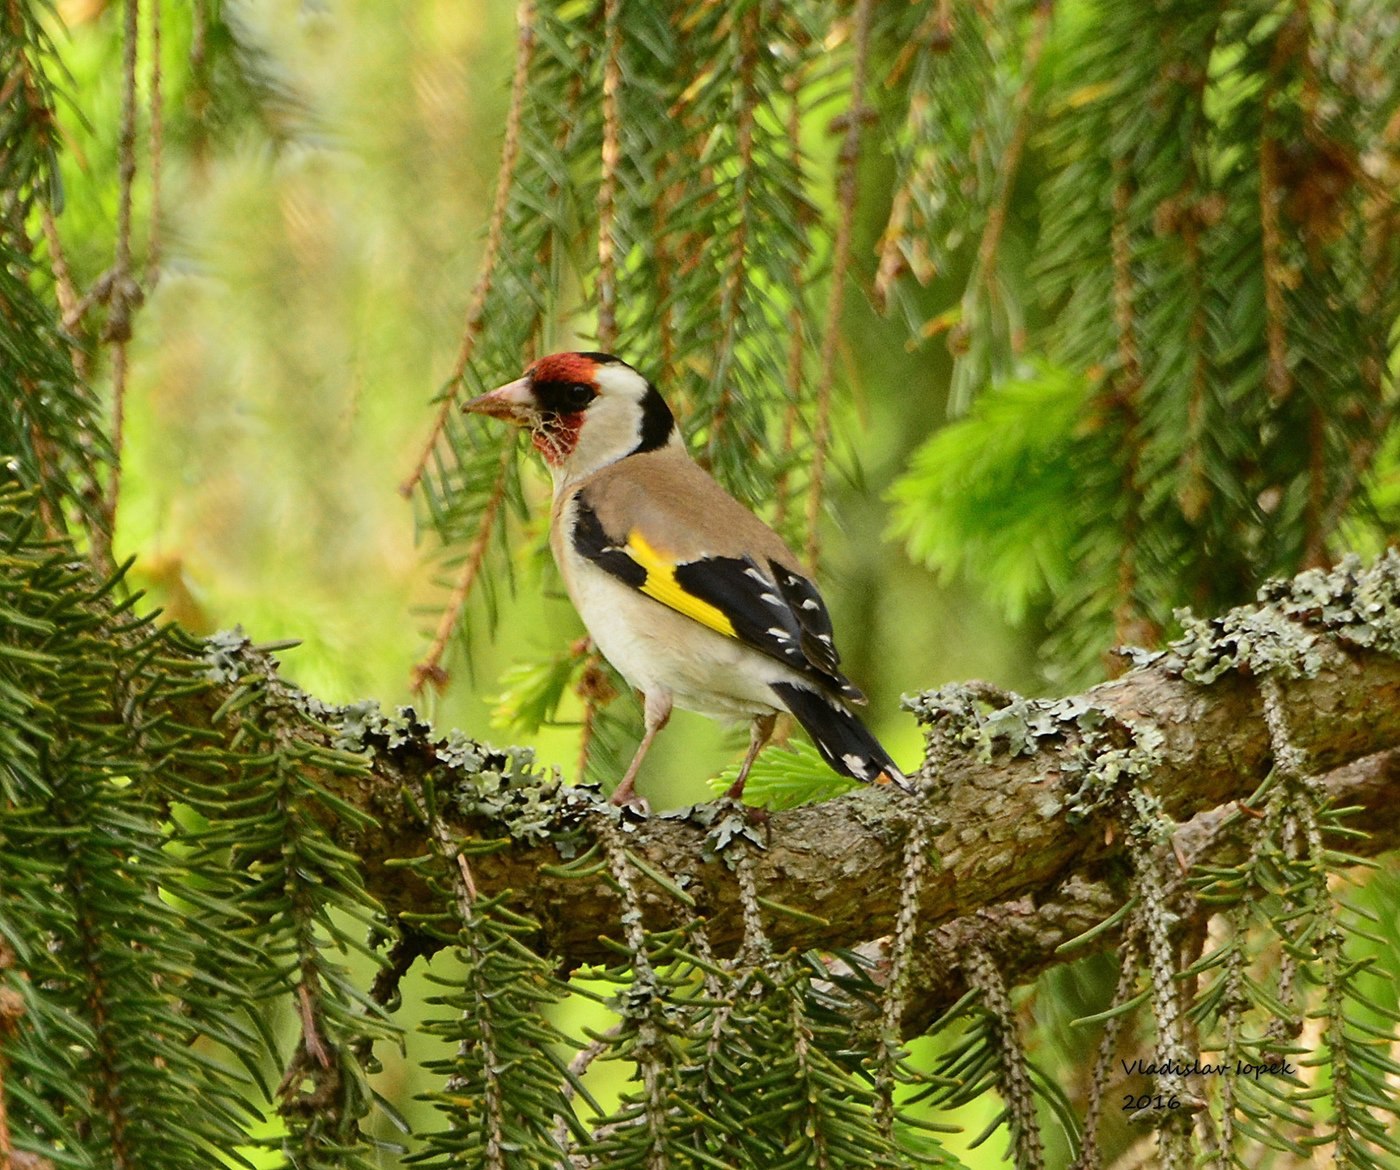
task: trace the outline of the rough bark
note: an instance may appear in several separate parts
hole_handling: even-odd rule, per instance
[[[633,855],[647,924],[660,930],[702,916],[715,951],[733,953],[745,931],[738,886],[719,842],[737,832],[762,846],[748,848],[759,892],[799,914],[768,906],[763,927],[775,948],[858,948],[889,933],[898,907],[906,839],[917,818],[927,818],[937,856],[920,889],[918,954],[905,1023],[916,1028],[959,994],[958,956],[974,941],[1000,962],[1009,980],[1029,977],[1056,960],[1056,947],[1104,919],[1125,897],[1114,880],[1144,792],[1155,812],[1178,823],[1174,844],[1181,859],[1227,862],[1244,846],[1251,817],[1235,813],[1267,777],[1282,733],[1296,773],[1321,777],[1337,803],[1362,807],[1356,823],[1372,835],[1351,851],[1373,854],[1400,844],[1396,751],[1400,746],[1400,557],[1388,556],[1363,573],[1355,563],[1270,588],[1259,606],[1243,607],[1209,623],[1192,623],[1170,656],[1136,656],[1142,664],[1122,677],[1065,700],[988,702],[986,693],[960,688],[921,697],[912,704],[929,731],[923,797],[869,788],[826,803],[773,814],[763,825],[751,825],[737,809],[708,806],[640,819],[540,776],[502,784],[506,761],[467,741],[444,742],[411,716],[390,720],[326,708],[282,683],[268,658],[242,649],[236,676],[262,678],[272,703],[316,717],[296,734],[327,734],[327,746],[360,746],[369,761],[362,773],[328,772],[320,781],[376,820],[375,828],[333,825],[342,845],[363,857],[367,884],[391,913],[434,911],[437,900],[396,859],[419,856],[429,848],[420,799],[425,783],[433,786],[445,833],[499,846],[468,849],[475,887],[486,895],[506,890],[540,925],[539,947],[564,969],[616,960],[622,910],[607,866],[582,867],[582,876],[564,876],[560,864],[601,839],[605,820],[616,820]],[[694,906],[687,906],[648,870],[685,889]],[[1266,690],[1276,696],[1272,732],[1264,711]]]
[[[948,826],[934,838],[942,865],[931,873],[921,900],[921,921],[929,927],[1033,893],[1049,894],[1074,874],[1093,876],[1114,850],[1120,830],[1112,812],[1072,825],[1065,815],[1064,775],[1082,767],[1081,744],[1071,730],[1057,743],[1045,743],[1031,755],[945,758],[939,766],[939,797],[925,809]],[[776,813],[757,831],[765,842],[754,858],[760,890],[822,923],[776,914],[765,924],[778,947],[849,947],[887,933],[898,903],[902,845],[921,801],[898,793],[863,789],[828,803]],[[1225,676],[1204,687],[1187,681],[1164,666],[1151,666],[1095,688],[1073,701],[1099,709],[1123,727],[1154,728],[1162,733],[1161,756],[1149,783],[1168,815],[1180,821],[1251,794],[1270,768],[1271,748],[1258,686],[1245,677]],[[1316,676],[1282,683],[1281,692],[1294,741],[1321,772],[1400,745],[1400,663],[1385,654],[1335,648]],[[610,960],[614,954],[601,939],[616,933],[619,904],[605,873],[579,880],[540,872],[563,860],[550,840],[517,843],[471,860],[476,883],[484,893],[510,889],[542,927],[545,945],[564,967]],[[429,736],[415,733],[393,748],[380,747],[372,772],[355,781],[337,777],[338,795],[375,815],[379,832],[348,832],[343,843],[361,853],[369,886],[392,911],[428,911],[427,892],[386,862],[425,851],[425,831],[400,796],[436,764]],[[631,850],[685,887],[708,922],[711,943],[720,951],[734,949],[742,936],[742,917],[732,872],[712,854],[709,826],[681,814],[626,821]],[[1378,848],[1395,844],[1394,785],[1368,783],[1348,797],[1374,803],[1374,817],[1365,818]],[[660,886],[646,884],[645,909],[652,927],[672,926],[690,913]],[[468,838],[511,836],[512,825],[464,815],[450,826]]]

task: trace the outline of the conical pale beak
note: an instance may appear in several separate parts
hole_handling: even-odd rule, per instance
[[[461,409],[465,412],[476,413],[503,420],[516,425],[529,425],[539,413],[527,376],[518,379],[464,403]]]

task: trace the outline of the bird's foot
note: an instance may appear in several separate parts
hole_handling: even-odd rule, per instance
[[[762,827],[767,825],[770,819],[770,811],[764,807],[744,804],[742,807],[745,815],[750,824],[756,827]]]
[[[651,811],[649,803],[645,798],[636,792],[632,784],[624,783],[619,785],[610,798],[610,803],[618,807],[625,808],[642,817],[648,817]]]
[[[727,803],[733,805],[737,810],[741,811],[750,825],[757,827],[766,826],[770,818],[769,810],[760,806],[746,804],[742,799],[743,783],[741,780],[730,787],[721,798],[721,803]]]

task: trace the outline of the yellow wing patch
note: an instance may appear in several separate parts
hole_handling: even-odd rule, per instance
[[[726,636],[736,637],[735,629],[729,618],[719,608],[687,592],[676,580],[674,564],[650,545],[636,530],[629,534],[626,550],[632,559],[647,571],[646,579],[639,587],[641,591],[680,613]]]

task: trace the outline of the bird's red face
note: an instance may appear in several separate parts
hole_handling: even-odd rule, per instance
[[[557,478],[577,478],[635,451],[652,449],[669,441],[675,428],[671,414],[657,391],[634,368],[609,354],[574,352],[544,356],[530,365],[521,378],[463,404],[464,411],[495,417],[529,430],[532,442]]]
[[[521,378],[466,403],[463,410],[497,418],[528,429],[534,445],[552,467],[560,466],[574,453],[585,421],[584,414],[598,396],[596,377],[598,360],[581,353],[560,353],[539,359],[528,367]]]

